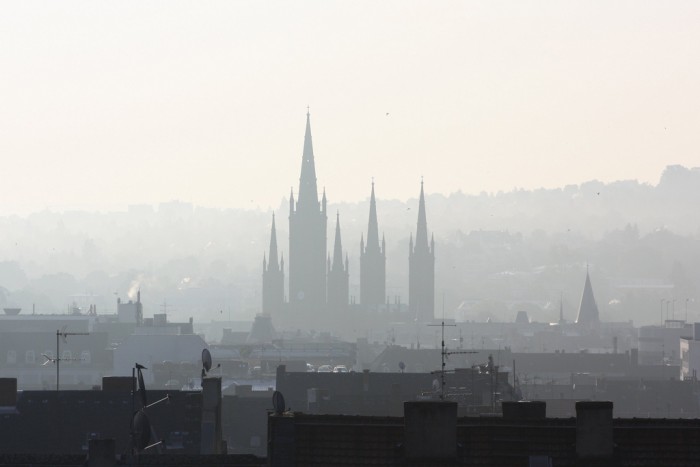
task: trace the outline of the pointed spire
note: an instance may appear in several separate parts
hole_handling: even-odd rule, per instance
[[[370,201],[370,209],[369,216],[368,229],[367,248],[371,251],[375,251],[379,249],[378,223],[377,218],[376,203],[374,185],[374,180],[372,180],[371,196]]]
[[[342,268],[343,259],[342,256],[342,247],[340,227],[339,218],[339,212],[337,212],[336,221],[335,242],[334,247],[333,262],[332,264],[334,269],[339,267]]]
[[[593,292],[587,265],[586,278],[576,323],[579,324],[593,324],[599,322],[599,313]]]
[[[318,197],[316,179],[315,164],[313,150],[310,122],[310,114],[307,109],[307,117],[304,144],[298,199],[298,204],[310,208],[318,209]]]
[[[423,180],[421,180],[421,187],[419,203],[419,208],[417,226],[416,243],[415,241],[416,248],[420,248],[426,250],[428,249],[427,223],[426,216],[425,202],[423,184]]]
[[[272,218],[272,222],[270,242],[270,267],[276,270],[280,269],[279,268],[277,243],[275,221],[275,216],[273,212]]]

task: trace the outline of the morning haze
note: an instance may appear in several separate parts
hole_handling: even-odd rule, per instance
[[[0,210],[0,465],[168,465],[292,466],[377,465],[493,466],[512,465],[700,465],[700,215],[700,60],[700,6],[695,2],[368,2],[119,2],[5,2],[0,5],[0,152],[3,156]]]

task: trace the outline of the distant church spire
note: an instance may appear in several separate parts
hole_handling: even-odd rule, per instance
[[[421,186],[415,245],[411,236],[409,243],[409,312],[419,320],[428,321],[434,319],[434,286],[435,246],[434,237],[428,242],[426,212],[423,182],[421,179]]]
[[[342,267],[343,260],[342,249],[342,244],[340,228],[339,217],[339,212],[337,212],[336,219],[335,241],[334,246],[333,262],[332,267],[334,269],[338,267]]]
[[[381,246],[379,240],[379,231],[376,205],[374,180],[372,180],[367,238],[367,243],[364,242],[364,237],[361,238],[360,249],[360,301],[361,305],[376,308],[385,304],[386,280],[385,272],[386,268],[385,243],[383,237]]]
[[[295,204],[290,196],[288,264],[289,272],[289,296],[290,312],[319,313],[326,307],[327,301],[326,263],[327,247],[327,221],[326,208],[327,200],[324,192],[322,203],[319,203],[310,121],[310,114],[307,110],[302,162],[298,191]]]
[[[311,131],[310,120],[310,115],[307,109],[307,116],[303,152],[297,208],[301,208],[318,209],[318,198],[316,174]]]
[[[332,263],[329,256],[328,262],[327,293],[328,308],[330,312],[337,312],[347,309],[349,301],[349,275],[347,257],[344,264],[343,259],[341,233],[340,228],[339,213],[337,213],[336,219],[335,242]]]
[[[378,224],[375,195],[374,181],[372,181],[370,203],[369,219],[367,237],[367,247],[369,251],[378,250],[380,249]]]
[[[266,261],[265,254],[263,261],[263,275],[262,310],[264,314],[275,314],[280,312],[283,305],[284,297],[284,260],[278,261],[278,252],[275,219],[273,212],[270,240],[270,244],[269,261]]]
[[[273,212],[272,219],[272,225],[271,230],[270,245],[269,249],[270,253],[270,267],[275,269],[279,269],[278,256],[277,240],[276,233],[275,220],[275,216]]]
[[[426,215],[425,201],[423,185],[423,181],[421,179],[421,189],[420,193],[419,206],[415,244],[416,248],[428,248],[427,222]]]
[[[586,276],[584,288],[576,322],[578,324],[597,324],[599,321],[599,312],[593,292],[588,269],[588,265],[587,264]]]

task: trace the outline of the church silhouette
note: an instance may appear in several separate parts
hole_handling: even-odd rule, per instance
[[[285,260],[278,252],[275,217],[273,213],[270,239],[269,256],[263,255],[262,313],[278,320],[310,325],[318,322],[345,321],[354,314],[366,316],[391,309],[386,292],[386,242],[383,235],[380,243],[374,181],[371,186],[369,218],[366,240],[363,233],[360,243],[360,302],[351,304],[349,294],[349,269],[347,252],[343,253],[341,234],[340,213],[336,213],[335,233],[332,256],[327,248],[327,200],[325,188],[319,202],[309,111],[307,113],[299,188],[295,199],[293,189],[290,195],[289,211],[288,298],[284,294]],[[434,299],[435,243],[433,237],[429,241],[423,181],[421,181],[417,226],[415,241],[412,232],[409,243],[409,296],[408,311],[401,313],[403,319],[423,322],[432,321],[434,317]]]

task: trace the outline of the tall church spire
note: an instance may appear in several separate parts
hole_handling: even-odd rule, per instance
[[[418,320],[427,321],[434,319],[434,274],[435,252],[434,238],[428,244],[428,239],[425,200],[423,183],[421,179],[421,186],[415,245],[412,236],[409,242],[409,310]]]
[[[307,117],[303,153],[300,181],[297,205],[298,208],[303,206],[307,208],[317,210],[319,201],[318,199],[317,184],[310,122],[310,115],[307,110]]]
[[[288,267],[289,275],[289,299],[290,307],[294,312],[313,313],[321,312],[326,306],[327,285],[326,280],[327,231],[326,198],[324,193],[323,201],[319,204],[310,122],[310,115],[307,111],[306,127],[299,189],[296,195],[296,203],[290,198]]]
[[[379,251],[380,246],[379,241],[378,225],[376,205],[374,185],[374,181],[372,181],[370,204],[369,220],[368,225],[367,242],[366,246],[368,251]]]
[[[428,249],[428,242],[427,225],[425,203],[424,191],[423,186],[423,182],[421,179],[421,189],[420,193],[419,206],[416,237],[415,242],[416,249],[421,248]]]
[[[369,215],[367,238],[367,243],[364,242],[364,237],[362,237],[360,245],[360,303],[364,306],[377,310],[385,304],[386,280],[385,272],[386,268],[385,243],[383,239],[380,247],[376,203],[374,185],[374,180],[372,180]]]

